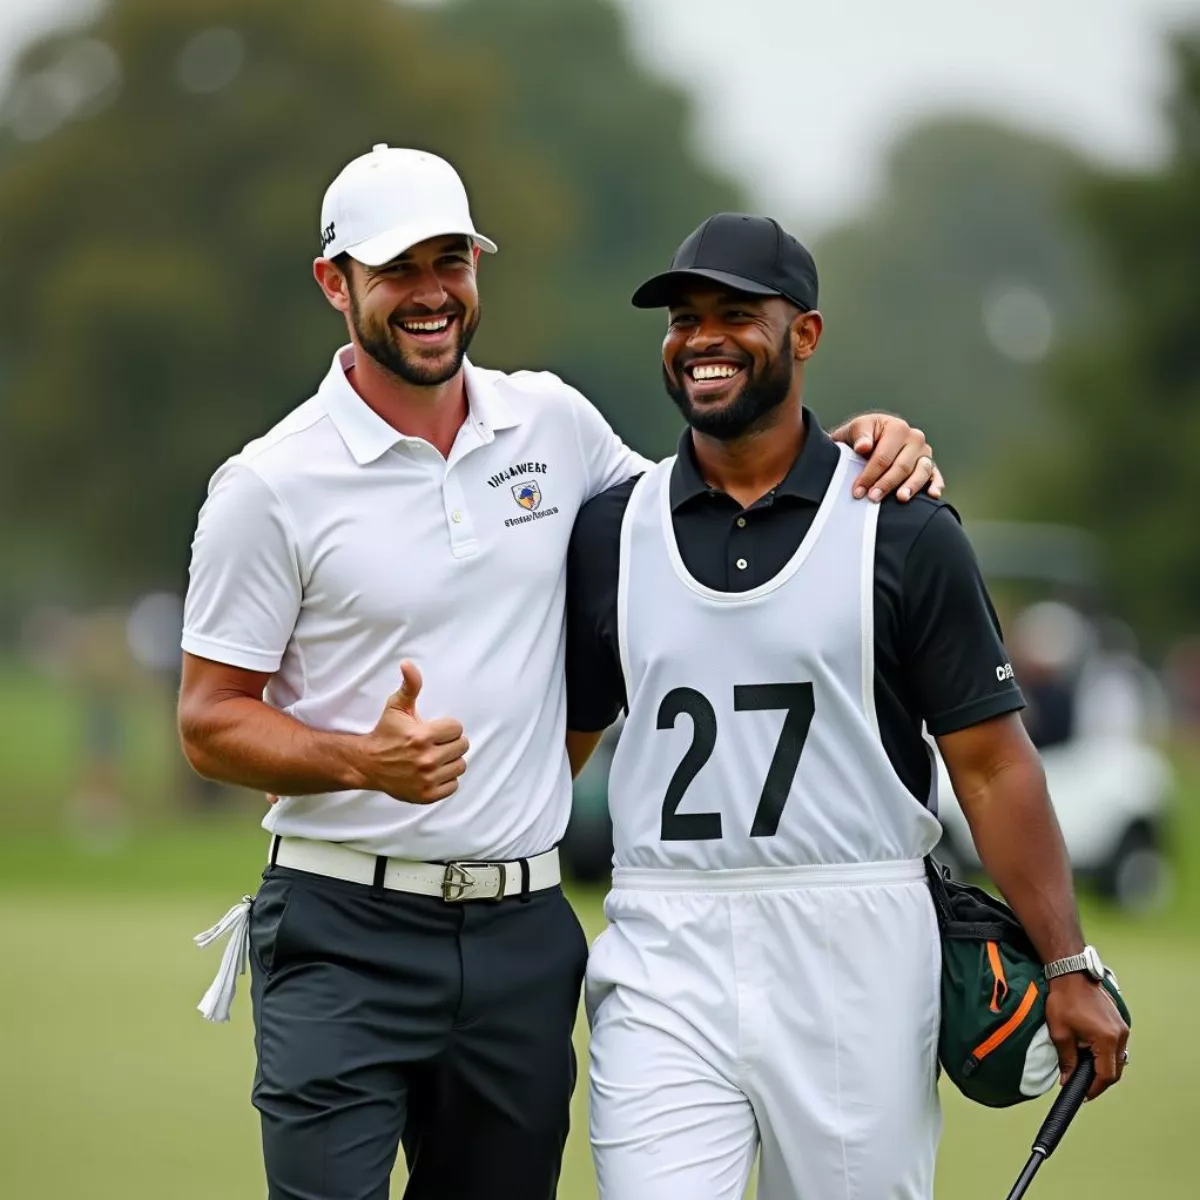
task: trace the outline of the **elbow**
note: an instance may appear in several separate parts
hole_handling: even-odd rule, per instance
[[[975,801],[982,803],[997,797],[1008,797],[1015,793],[1044,790],[1045,780],[1041,761],[1017,714],[1008,714],[938,738],[938,743],[956,795],[964,807]]]
[[[978,764],[975,770],[967,774],[964,788],[968,793],[985,795],[1008,790],[1014,783],[1027,784],[1030,778],[1040,773],[1040,763],[1035,759],[1031,762],[1027,758],[1008,755],[992,758]]]
[[[1031,759],[1019,759],[996,762],[970,780],[956,786],[955,791],[969,824],[973,827],[992,812],[1003,813],[1007,820],[1030,805],[1049,804],[1045,775],[1040,761],[1035,754]]]
[[[181,739],[181,746],[186,761],[195,773],[206,780],[219,781],[219,777],[214,770],[211,758],[194,742]]]
[[[201,777],[210,780],[219,780],[216,771],[216,761],[208,748],[210,737],[208,723],[198,706],[181,698],[177,716],[177,726],[181,750],[190,767]]]

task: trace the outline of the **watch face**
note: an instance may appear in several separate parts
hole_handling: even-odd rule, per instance
[[[1088,972],[1092,977],[1098,981],[1104,980],[1104,966],[1097,951],[1090,945],[1085,947],[1084,954]]]

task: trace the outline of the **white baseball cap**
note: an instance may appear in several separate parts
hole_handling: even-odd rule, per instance
[[[446,160],[424,151],[390,147],[382,143],[347,164],[326,190],[321,211],[322,256],[330,258],[344,252],[368,266],[379,266],[395,258],[415,244],[434,237],[461,233],[489,254],[497,251],[496,244],[476,231],[471,218],[466,190],[457,172]]]

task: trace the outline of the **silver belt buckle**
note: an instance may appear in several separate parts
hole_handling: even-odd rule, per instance
[[[498,901],[504,898],[506,882],[506,866],[502,863],[474,862],[451,862],[445,866],[441,891],[443,900],[449,904],[474,900],[491,900]]]

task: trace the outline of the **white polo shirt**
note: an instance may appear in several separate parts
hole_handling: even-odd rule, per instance
[[[461,721],[471,745],[458,792],[443,802],[418,807],[369,790],[280,799],[262,823],[278,834],[343,842],[369,852],[429,861],[531,856],[560,841],[569,815],[572,785],[565,750],[565,557],[575,515],[585,500],[650,465],[623,444],[588,400],[551,373],[489,371],[465,363],[469,412],[447,460],[425,440],[400,435],[361,400],[344,375],[353,353],[340,349],[318,392],[214,474],[194,538],[182,647],[191,654],[251,670],[273,672],[265,700],[314,728],[362,733],[375,727],[387,696],[399,686],[401,659],[414,660],[425,678],[417,709],[423,717],[451,716]]]

